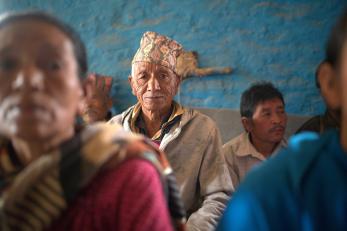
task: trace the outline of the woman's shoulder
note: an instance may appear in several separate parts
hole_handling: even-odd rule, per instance
[[[160,187],[160,177],[158,172],[154,165],[148,161],[144,159],[140,158],[131,158],[126,160],[117,166],[106,170],[102,170],[94,179],[92,184],[96,184],[98,188],[103,187],[112,191],[117,190],[122,190],[123,193],[127,188],[134,190],[135,189],[142,190],[145,186],[154,181],[158,181]]]

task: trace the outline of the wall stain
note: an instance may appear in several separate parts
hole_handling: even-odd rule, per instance
[[[164,15],[164,16],[157,18],[148,19],[144,19],[138,22],[134,25],[129,25],[125,24],[122,22],[116,22],[112,24],[112,27],[116,29],[123,30],[132,30],[143,27],[148,26],[154,26],[159,24],[169,19],[170,17],[170,15]]]

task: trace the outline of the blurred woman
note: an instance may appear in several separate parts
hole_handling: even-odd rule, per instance
[[[67,25],[48,15],[38,12],[26,12],[6,15],[0,19],[0,133],[2,138],[0,144],[0,190],[1,194],[0,213],[1,230],[172,230],[173,228],[163,188],[164,172],[171,172],[164,157],[141,137],[128,134],[117,126],[98,124],[77,131],[74,127],[75,118],[82,104],[83,94],[81,82],[87,71],[87,62],[85,48],[78,35]]]

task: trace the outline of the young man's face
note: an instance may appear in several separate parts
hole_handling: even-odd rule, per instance
[[[287,116],[285,111],[285,107],[282,101],[278,97],[273,99],[267,100],[258,104],[255,109],[252,118],[248,120],[248,124],[247,129],[253,139],[257,139],[259,141],[263,142],[276,144],[282,140],[284,135],[287,121]]]

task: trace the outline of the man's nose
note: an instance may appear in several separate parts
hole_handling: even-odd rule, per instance
[[[153,73],[148,81],[148,87],[147,89],[151,91],[158,90],[160,90],[160,85],[157,79]]]
[[[34,91],[38,90],[42,90],[44,87],[44,77],[42,72],[38,69],[34,67],[26,67],[19,71],[16,76],[15,79],[12,84],[12,88],[17,90],[21,89],[34,90]]]
[[[273,113],[272,120],[273,123],[280,123],[282,120],[282,116],[277,113]]]

